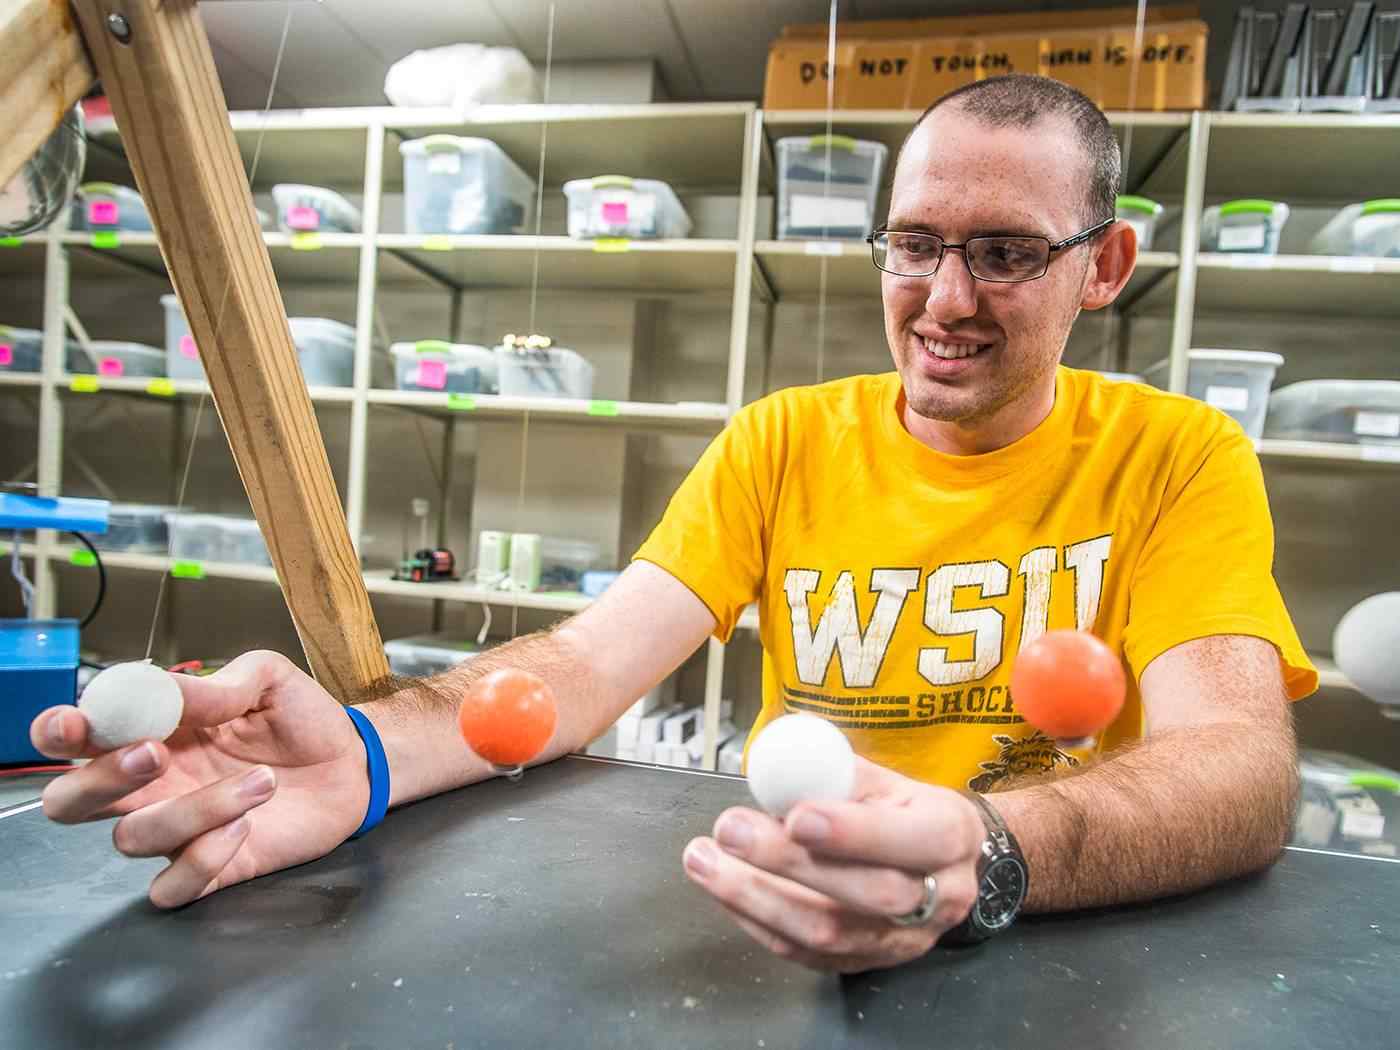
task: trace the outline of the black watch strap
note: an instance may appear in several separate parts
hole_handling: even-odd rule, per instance
[[[983,795],[968,791],[963,794],[979,808],[987,834],[987,839],[979,853],[977,871],[979,898],[984,888],[983,877],[987,869],[989,856],[1013,855],[1019,858],[1024,869],[1024,856],[1015,837],[995,807]],[[962,922],[948,930],[940,939],[940,944],[955,945],[966,945],[979,943],[991,935],[974,921],[973,914],[976,910],[979,902],[975,901],[972,909]]]

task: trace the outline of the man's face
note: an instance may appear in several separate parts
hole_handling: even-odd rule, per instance
[[[1056,252],[1046,276],[1022,283],[999,284],[973,280],[961,252],[948,251],[934,277],[911,278],[882,273],[882,292],[887,339],[911,409],[922,417],[974,427],[992,424],[1053,388],[1053,374],[1083,297],[1092,245]],[[982,234],[1042,235],[1054,242],[1072,235],[1105,216],[1085,222],[1084,202],[1091,167],[1067,123],[1055,117],[1028,128],[990,128],[967,116],[954,104],[934,110],[908,141],[895,172],[888,225],[892,228],[934,233],[954,244]]]

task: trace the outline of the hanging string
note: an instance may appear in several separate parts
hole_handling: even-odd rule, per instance
[[[838,0],[831,0],[829,11],[827,51],[827,60],[824,169],[823,176],[823,237],[828,233],[827,223],[829,216],[835,78],[837,74],[836,59],[836,47]],[[824,254],[820,257],[819,270],[817,333],[817,381],[819,385],[824,379],[824,358],[826,338],[827,288],[829,264],[828,256]]]

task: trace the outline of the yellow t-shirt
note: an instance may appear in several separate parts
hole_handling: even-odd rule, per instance
[[[843,729],[859,754],[912,777],[949,786],[991,790],[1007,775],[1076,764],[1084,755],[1060,751],[1019,716],[1007,686],[1016,652],[1048,628],[1089,629],[1123,656],[1129,669],[1129,696],[1120,717],[1097,741],[1101,750],[1142,735],[1144,722],[1137,680],[1151,660],[1179,643],[1213,634],[1240,634],[1268,639],[1279,649],[1289,696],[1299,699],[1318,683],[1272,577],[1273,530],[1260,464],[1249,440],[1234,420],[1199,401],[1061,366],[1052,413],[1031,433],[1003,449],[971,457],[942,454],[914,439],[902,425],[903,393],[898,374],[852,377],[820,386],[785,389],[744,408],[711,444],[636,557],[659,565],[687,585],[714,612],[719,639],[727,641],[743,608],[757,599],[764,656],[763,706],[754,731],[789,710],[819,713]]]

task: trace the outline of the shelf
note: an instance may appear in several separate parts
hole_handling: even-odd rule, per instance
[[[488,420],[518,420],[527,415],[537,422],[557,422],[628,428],[640,428],[712,434],[720,429],[727,420],[727,407],[723,404],[701,403],[664,404],[623,401],[506,397],[491,395],[461,395],[408,391],[371,390],[367,396],[370,404],[405,408],[442,416],[463,417],[469,421]]]
[[[1269,255],[1218,253],[1201,253],[1198,257],[1196,311],[1223,311],[1384,318],[1400,318],[1400,259],[1363,259],[1309,255]]]
[[[461,288],[527,288],[531,285],[536,247],[539,251],[539,278],[541,287],[554,289],[659,292],[727,291],[732,288],[738,242],[724,239],[640,240],[619,243],[582,241],[560,236],[496,235],[437,237],[386,234],[379,237],[381,281],[387,284],[430,281]]]
[[[198,380],[173,380],[161,377],[109,377],[86,374],[79,375],[65,374],[59,378],[59,390],[64,393],[87,395],[108,393],[170,401],[193,398],[209,394],[208,384]],[[355,396],[354,388],[317,386],[308,388],[313,402],[332,403],[347,403],[353,401]]]
[[[758,262],[772,284],[779,299],[815,297],[819,294],[823,259],[827,264],[827,296],[832,297],[860,297],[878,305],[880,294],[880,271],[874,266],[868,246],[865,242],[768,240],[756,242],[755,247]],[[1131,302],[1155,280],[1176,268],[1179,261],[1175,252],[1144,252],[1139,254],[1137,269],[1119,298],[1124,302]]]
[[[551,105],[479,106],[466,115],[447,110],[384,109],[378,117],[398,133],[399,140],[441,133],[486,138],[498,143],[526,173],[533,176],[539,166],[541,131],[546,128],[546,177],[551,187],[573,178],[591,178],[618,170],[665,181],[678,189],[738,189],[743,168],[746,117],[757,109],[752,103],[646,103],[621,105]],[[402,189],[402,165],[394,137],[385,146],[384,187],[397,192]]]
[[[1128,129],[1132,128],[1132,143],[1126,182],[1129,187],[1136,187],[1170,151],[1173,143],[1186,134],[1190,115],[1176,112],[1112,112],[1107,115],[1122,146]],[[893,164],[897,152],[920,112],[913,110],[844,110],[833,113],[832,132],[884,143],[889,151],[886,164]],[[821,110],[768,110],[762,114],[770,143],[787,136],[806,136],[824,134],[826,130],[826,113]],[[772,167],[770,158],[765,155],[763,179],[765,185],[772,187]],[[1184,181],[1184,171],[1172,185],[1169,194],[1179,195]],[[888,168],[881,178],[886,185],[890,181]]]
[[[360,249],[365,238],[359,234],[324,234],[292,235],[270,232],[263,235],[279,282],[312,284],[355,283],[358,278]],[[78,232],[63,234],[60,241],[70,249],[81,249],[69,252],[74,279],[108,278],[121,271],[117,267],[142,269],[152,276],[165,277],[165,267],[155,234],[123,232],[116,234],[118,244],[113,247],[95,247],[93,232]]]
[[[31,388],[41,386],[43,377],[38,373],[10,372],[0,372],[0,387],[26,387]]]
[[[1261,457],[1292,459],[1319,460],[1342,463],[1400,467],[1400,445],[1360,444],[1266,439],[1255,440],[1256,449]]]

